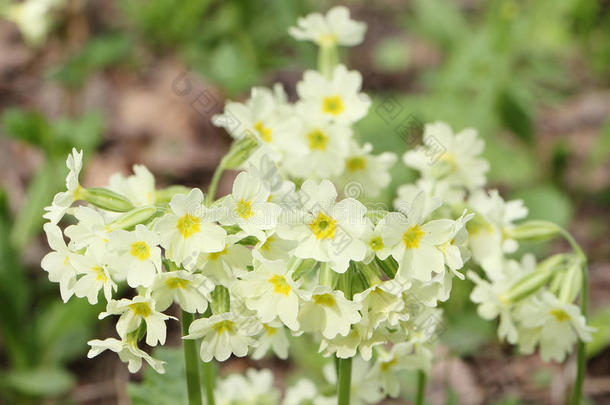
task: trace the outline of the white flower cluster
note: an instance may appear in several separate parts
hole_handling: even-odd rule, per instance
[[[184,339],[201,339],[200,357],[205,362],[249,355],[258,360],[270,351],[284,360],[289,354],[289,336],[312,335],[323,355],[374,361],[362,374],[362,385],[377,383],[378,387],[352,399],[366,404],[400,392],[395,372],[406,369],[427,370],[431,367],[433,346],[444,325],[438,304],[449,299],[454,278],[465,279],[462,270],[469,258],[482,269],[468,274],[477,284],[472,296],[483,319],[501,318],[499,335],[530,353],[538,343],[544,358],[563,359],[577,338],[590,339],[590,329],[575,305],[580,263],[574,254],[555,255],[537,266],[528,255],[519,263],[507,256],[516,251],[523,230],[513,223],[528,214],[521,201],[504,201],[496,190],[485,191],[487,163],[481,156],[483,143],[472,128],[456,134],[444,122],[425,125],[423,145],[404,154],[404,163],[422,174],[417,183],[400,186],[394,211],[368,208],[355,198],[340,198],[335,185],[355,178],[373,196],[390,183],[388,171],[395,159],[392,154],[371,155],[371,145],[357,145],[351,125],[367,113],[371,101],[361,93],[361,75],[337,64],[330,77],[308,70],[297,87],[299,101],[289,104],[282,89],[254,88],[247,103],[228,102],[223,115],[213,118],[237,139],[229,155],[243,170],[236,176],[231,194],[215,201],[200,190],[175,186],[157,191],[154,178],[144,166],[135,166],[133,176],[113,175],[107,188],[84,188],[78,184],[83,155],[75,151],[68,157],[67,191],[58,194],[47,209],[45,230],[52,250],[41,262],[51,281],[59,282],[62,298],[85,297],[94,305],[102,290],[108,307],[99,317],[117,316],[117,338],[91,341],[90,358],[107,349],[117,352],[133,373],[141,367],[142,358],[161,373],[163,365],[137,346],[142,339],[148,346],[166,343],[166,322],[176,319],[164,313],[175,302],[186,313],[205,314],[192,323]],[[295,36],[319,41],[317,34],[334,36],[338,44],[352,45],[341,32],[358,30],[360,26],[345,22],[344,11],[334,9],[324,18],[313,15],[299,22],[300,28],[292,31]],[[77,220],[63,231],[57,225],[66,213]],[[254,136],[259,146],[243,149],[241,140]],[[134,292],[117,294],[119,284],[130,286]],[[72,206],[75,200],[87,201],[89,205]]]

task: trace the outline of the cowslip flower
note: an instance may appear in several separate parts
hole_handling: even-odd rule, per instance
[[[256,341],[253,337],[259,333],[262,326],[259,321],[251,317],[240,316],[227,312],[228,313],[215,314],[208,318],[201,318],[194,321],[189,328],[189,334],[183,337],[183,339],[202,339],[200,353],[202,361],[209,362],[214,358],[218,361],[225,361],[233,354],[238,357],[244,357],[248,352],[249,347],[254,346]]]
[[[390,184],[391,178],[389,171],[397,160],[396,154],[389,152],[385,152],[375,156],[371,153],[373,149],[372,144],[366,143],[361,146],[354,140],[351,140],[349,150],[344,162],[344,167],[336,181],[339,187],[343,189],[346,196],[356,198],[363,194],[370,197],[378,197],[382,190]],[[356,195],[350,195],[349,184],[358,184],[358,189],[351,191]]]
[[[323,179],[320,183],[308,180],[303,183],[299,192],[299,199],[302,203],[302,209],[292,210],[283,214],[277,229],[278,235],[284,239],[300,241],[293,254],[297,257],[305,259],[309,258],[328,263],[333,270],[339,273],[343,273],[347,270],[350,260],[363,261],[366,250],[363,242],[359,239],[366,227],[367,223],[365,219],[366,208],[355,199],[348,198],[336,203],[337,192],[331,182]]]
[[[259,240],[257,244],[255,245],[254,250],[264,258],[268,260],[281,260],[288,261],[291,256],[294,249],[297,245],[297,241],[286,240],[279,237],[275,231],[265,231],[265,237]]]
[[[240,233],[228,236],[225,242],[225,246],[221,251],[209,253],[201,253],[198,258],[195,268],[205,276],[211,279],[214,283],[223,285],[229,287],[240,276],[247,272],[247,266],[251,264],[252,260],[252,251],[245,246],[236,243],[244,236]]]
[[[115,253],[117,256],[117,262],[126,269],[126,276],[128,285],[133,288],[140,286],[147,288],[151,286],[154,280],[155,274],[162,270],[161,261],[161,250],[158,246],[160,242],[160,236],[155,232],[150,230],[142,224],[138,224],[132,232],[122,230],[118,230],[112,233],[108,245],[108,251]]]
[[[78,152],[74,147],[71,152],[66,161],[66,165],[69,170],[69,172],[66,178],[66,191],[56,194],[51,205],[52,206],[44,207],[46,212],[43,217],[56,225],[63,217],[67,210],[78,197],[80,186],[78,178],[82,167],[82,159],[83,153],[82,151]]]
[[[243,298],[247,308],[256,312],[261,322],[266,323],[278,319],[293,331],[297,331],[299,327],[298,316],[301,292],[297,283],[293,281],[291,272],[285,262],[267,260],[256,254],[253,262],[254,270],[243,275],[236,285],[236,289]]]
[[[137,343],[135,339],[131,338],[122,341],[114,338],[110,338],[103,340],[96,339],[88,341],[88,344],[91,348],[86,357],[91,358],[95,357],[106,350],[110,350],[118,354],[121,361],[128,363],[128,370],[132,373],[139,371],[142,365],[142,360],[144,360],[156,371],[162,375],[165,371],[164,366],[165,362],[155,359],[145,352],[137,347]]]
[[[318,13],[312,13],[297,20],[297,27],[289,27],[289,34],[298,40],[307,40],[315,42],[318,46],[331,46],[335,45],[350,46],[359,45],[363,41],[366,30],[366,23],[351,20],[349,10],[343,6],[332,7],[325,15]]]
[[[120,173],[113,174],[110,178],[109,183],[109,189],[128,198],[135,206],[140,206],[151,205],[155,203],[156,196],[155,183],[155,179],[151,172],[143,165],[134,165],[133,170],[134,174],[127,177],[125,177]]]
[[[561,363],[578,340],[588,342],[592,340],[591,333],[596,330],[586,325],[586,320],[576,305],[560,301],[556,296],[546,290],[541,293],[522,304],[518,311],[518,317],[521,325],[524,330],[519,336],[519,347],[521,352],[528,354],[533,352],[536,344],[540,344],[540,354],[543,361],[554,360]]]
[[[73,264],[77,271],[79,277],[75,284],[73,289],[76,296],[80,298],[86,297],[91,305],[97,304],[99,291],[103,290],[106,301],[110,301],[112,297],[112,292],[117,290],[117,286],[112,278],[108,268],[109,266],[109,259],[102,245],[92,245],[87,250],[84,255],[74,257]]]
[[[223,200],[222,207],[222,213],[220,221],[223,225],[237,225],[248,235],[256,236],[259,239],[263,239],[265,235],[263,231],[271,229],[275,227],[277,223],[277,219],[280,213],[279,208],[276,204],[267,202],[269,191],[263,185],[259,178],[247,172],[240,172],[233,183],[232,193]]]
[[[158,274],[155,278],[151,288],[151,298],[155,301],[157,311],[165,311],[174,302],[178,302],[182,310],[192,313],[204,313],[208,307],[208,303],[210,300],[210,294],[215,287],[213,282],[209,279],[200,274],[194,274],[184,270],[166,272]]]
[[[421,281],[431,281],[433,273],[444,273],[445,260],[443,253],[439,248],[452,238],[455,221],[447,219],[433,220],[426,222],[425,211],[425,194],[421,191],[414,200],[408,216],[397,212],[391,212],[383,220],[383,230],[391,246],[393,246],[392,255],[399,264],[397,277],[412,277]]]
[[[517,241],[507,236],[514,227],[514,222],[527,216],[528,211],[521,200],[504,201],[497,190],[488,191],[480,190],[472,193],[468,200],[468,204],[474,209],[477,214],[467,225],[469,234],[468,245],[472,252],[473,259],[482,266],[491,280],[503,276],[497,272],[502,268],[502,263],[505,253],[514,253],[518,247]]]
[[[278,320],[263,324],[262,334],[257,337],[257,345],[252,354],[252,359],[257,360],[261,360],[270,349],[278,358],[285,360],[288,358],[288,354],[289,342],[287,337],[285,328],[279,320]]]
[[[198,189],[192,189],[188,195],[180,194],[173,196],[169,205],[171,210],[158,221],[155,229],[161,236],[161,245],[165,250],[166,257],[175,262],[178,266],[182,265],[189,270],[195,266],[199,253],[221,252],[225,248],[226,231],[214,222],[214,213],[203,205],[203,193]]]
[[[321,405],[334,405],[337,401],[336,397],[330,397],[322,396],[313,382],[307,379],[302,378],[294,385],[287,389],[283,400],[282,405],[300,405],[304,404]]]
[[[98,245],[102,250],[109,239],[110,231],[107,225],[107,220],[101,212],[94,208],[86,206],[79,206],[68,209],[68,213],[74,216],[78,223],[67,226],[64,232],[66,236],[70,239],[69,246],[71,250],[79,250],[94,245]]]
[[[236,102],[226,102],[223,114],[219,114],[212,117],[212,123],[217,126],[225,128],[233,138],[238,139],[249,133],[256,137],[260,144],[260,153],[268,154],[273,160],[281,159],[285,150],[289,150],[296,154],[302,149],[302,145],[294,135],[301,125],[301,119],[285,110],[271,91],[264,88],[253,88],[250,97],[245,104]]]
[[[44,229],[49,245],[53,251],[44,256],[41,262],[41,267],[48,272],[48,276],[50,281],[59,283],[61,298],[66,303],[73,294],[73,288],[76,281],[77,272],[73,264],[76,253],[69,250],[65,242],[60,228],[52,223],[45,223]]]
[[[400,391],[400,387],[399,372],[405,370],[421,370],[427,368],[427,359],[419,353],[414,350],[414,346],[412,342],[402,342],[393,345],[390,351],[380,350],[378,356],[374,365],[369,372],[370,378],[377,380],[380,384],[383,392],[393,398],[398,398]]]
[[[484,186],[486,179],[485,174],[489,169],[489,163],[479,156],[484,150],[484,140],[478,139],[476,130],[468,128],[454,135],[450,126],[442,121],[425,125],[423,137],[424,146],[408,151],[403,155],[403,162],[408,166],[418,170],[424,179],[444,180],[456,187],[461,187],[471,190]]]
[[[129,333],[138,329],[143,321],[146,325],[146,344],[150,346],[155,346],[159,343],[163,345],[166,339],[166,328],[165,321],[168,319],[175,319],[174,317],[168,316],[158,311],[154,300],[149,297],[137,296],[132,299],[111,300],[108,304],[105,312],[100,313],[99,320],[111,315],[121,315],[116,325],[117,332],[121,338],[125,339]]]
[[[214,394],[219,404],[259,404],[264,405],[279,404],[280,393],[274,388],[272,372],[268,369],[256,370],[251,368],[246,370],[245,375],[238,373],[232,374],[219,381]]]
[[[333,290],[327,286],[316,286],[311,293],[311,299],[303,303],[300,309],[298,319],[300,323],[301,330],[305,332],[320,332],[326,339],[331,339],[339,335],[345,336],[349,333],[351,325],[360,321],[361,317],[359,312],[360,304],[346,299],[344,293],[338,290]]]
[[[299,133],[299,137],[304,141],[306,152],[288,156],[283,163],[283,166],[290,175],[299,178],[327,178],[333,176],[338,176],[343,171],[345,158],[349,143],[353,135],[350,127],[338,123],[319,121],[309,122],[304,119],[304,124]]]
[[[318,121],[331,120],[346,125],[350,125],[364,117],[370,108],[371,102],[367,95],[360,92],[362,81],[362,75],[356,71],[348,71],[344,65],[337,65],[333,71],[331,79],[327,79],[319,72],[310,70],[305,72],[302,80],[297,85],[297,92],[300,99],[296,107],[302,116]]]

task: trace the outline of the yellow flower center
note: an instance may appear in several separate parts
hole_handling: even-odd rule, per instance
[[[379,236],[377,236],[370,240],[369,244],[372,250],[376,251],[381,250],[384,246],[382,238]]]
[[[360,171],[365,169],[367,165],[367,161],[364,157],[360,156],[355,156],[357,157],[352,157],[346,160],[346,167],[348,171],[353,172]]]
[[[277,333],[277,329],[269,326],[265,324],[263,324],[265,331],[266,329],[266,333],[268,336],[272,336],[276,334]]]
[[[168,278],[165,282],[166,286],[170,289],[184,289],[189,285],[190,281],[188,280],[176,277],[171,277],[173,278]]]
[[[148,317],[151,313],[152,311],[148,303],[144,302],[139,302],[137,303],[133,303],[129,305],[130,309],[133,311],[136,316]]]
[[[93,270],[96,274],[96,280],[104,283],[108,281],[108,278],[103,268],[99,266],[95,266],[94,268],[93,266]]]
[[[219,335],[225,332],[232,333],[234,330],[234,322],[229,320],[223,320],[213,325],[213,328],[216,332]]]
[[[387,372],[390,368],[392,366],[396,364],[397,362],[397,358],[395,357],[394,356],[391,360],[387,361],[381,363],[381,367],[382,371]]]
[[[318,150],[322,151],[326,150],[326,148],[328,141],[328,136],[323,132],[317,129],[307,134],[308,145],[311,150]]]
[[[227,252],[227,248],[225,245],[225,247],[222,251],[218,252],[209,253],[208,255],[208,259],[214,261],[215,261],[221,256],[226,254]]]
[[[291,288],[287,281],[285,277],[280,275],[273,275],[269,280],[269,282],[273,285],[275,293],[282,294],[286,296],[288,296],[291,290]]]
[[[335,305],[335,301],[334,297],[330,294],[326,293],[327,294],[322,294],[314,295],[313,298],[314,302],[318,305],[322,305],[324,306],[331,307]]]
[[[142,241],[138,241],[131,244],[131,249],[130,254],[135,257],[142,261],[147,260],[150,256],[150,251],[149,246],[144,242]]]
[[[260,250],[267,251],[267,252],[270,251],[271,245],[275,240],[275,236],[269,236],[260,248]]]
[[[324,34],[320,35],[319,40],[320,45],[325,46],[329,46],[333,45],[337,43],[337,38],[335,34]]]
[[[254,128],[258,133],[260,137],[263,141],[268,143],[272,141],[271,130],[271,129],[264,126],[261,121],[257,121],[254,125]]]
[[[191,215],[187,214],[177,220],[177,228],[181,235],[186,239],[199,232],[200,230],[200,225],[201,219],[197,217]]]
[[[336,227],[337,221],[332,218],[321,211],[320,211],[317,216],[309,225],[309,227],[317,239],[329,239],[334,237],[336,232]]]
[[[252,209],[252,205],[251,201],[247,200],[241,199],[237,204],[235,209],[237,214],[243,219],[245,220],[253,216],[254,214]]]
[[[331,96],[323,98],[323,105],[322,109],[324,113],[329,114],[336,116],[343,112],[344,108],[343,102],[339,96],[335,95],[336,96]]]
[[[406,249],[418,248],[420,241],[424,234],[423,230],[421,229],[419,225],[415,225],[407,230],[403,235],[403,241],[405,245]]]
[[[564,310],[560,309],[555,309],[550,311],[550,314],[555,317],[555,318],[558,322],[562,322],[571,320],[571,319],[570,315],[565,312]]]

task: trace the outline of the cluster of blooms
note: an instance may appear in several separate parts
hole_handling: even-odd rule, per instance
[[[184,339],[201,339],[200,358],[205,362],[250,354],[257,360],[270,351],[284,360],[289,354],[289,336],[308,334],[318,341],[322,355],[349,358],[357,356],[364,362],[360,386],[375,385],[353,400],[371,404],[386,395],[397,397],[400,388],[395,372],[408,369],[429,370],[432,361],[433,345],[443,326],[439,303],[449,299],[454,278],[465,279],[462,270],[469,258],[482,269],[468,274],[476,284],[472,296],[485,320],[500,317],[499,335],[529,353],[539,344],[543,358],[563,359],[577,338],[590,339],[590,331],[574,302],[580,263],[575,255],[556,255],[537,265],[529,255],[520,262],[508,258],[528,230],[513,223],[528,214],[521,201],[504,201],[495,190],[485,191],[487,162],[480,157],[484,145],[472,128],[455,134],[447,124],[436,123],[425,126],[422,146],[405,153],[403,163],[422,174],[418,182],[399,187],[394,211],[368,208],[350,195],[342,199],[335,186],[356,179],[371,196],[389,184],[389,168],[396,159],[393,154],[370,155],[371,145],[360,146],[353,138],[352,124],[367,113],[371,101],[360,92],[361,75],[338,64],[328,76],[308,70],[297,87],[299,101],[291,105],[282,90],[255,89],[246,104],[230,102],[214,122],[225,127],[237,139],[223,164],[226,168],[241,167],[230,194],[214,202],[200,190],[175,186],[157,191],[154,178],[144,166],[135,166],[133,176],[113,175],[107,188],[83,188],[78,182],[83,156],[75,150],[68,158],[67,191],[58,194],[44,216],[50,221],[44,227],[52,250],[41,262],[51,281],[58,282],[64,302],[74,295],[96,303],[101,289],[108,305],[100,317],[119,316],[116,329],[119,338],[90,341],[90,358],[107,349],[116,352],[134,373],[144,360],[161,373],[164,365],[139,348],[140,340],[151,346],[166,343],[166,323],[176,319],[164,313],[175,302],[184,312],[206,314],[192,323]],[[323,49],[359,43],[366,27],[350,20],[346,8],[334,8],[325,17],[317,14],[301,20],[291,33],[298,38],[315,40]],[[57,225],[66,213],[77,219],[63,231]],[[136,291],[132,294],[117,290],[124,283]],[[72,206],[75,200],[87,201],[89,205]],[[257,143],[243,143],[255,136]]]

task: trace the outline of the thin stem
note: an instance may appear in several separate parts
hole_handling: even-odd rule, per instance
[[[214,391],[215,369],[213,361],[208,362],[203,362],[202,368],[203,380],[205,391],[207,405],[214,405],[215,403]]]
[[[417,372],[417,391],[416,396],[415,405],[423,405],[424,403],[425,395],[427,380],[427,376],[425,372],[421,370]]]
[[[332,44],[328,45],[321,45],[319,49],[318,58],[318,69],[327,80],[331,80],[333,75],[333,71],[338,62],[338,50],[336,44]]]
[[[215,200],[215,196],[216,192],[221,176],[224,171],[224,166],[221,162],[217,167],[214,172],[212,179],[210,183],[206,197],[206,203],[208,206]]]
[[[202,398],[200,384],[197,346],[197,342],[194,340],[187,339],[189,340],[183,340],[183,346],[185,362],[188,399],[188,405],[202,405]],[[190,324],[194,321],[194,315],[185,311],[181,311],[181,316],[182,332],[183,336],[188,334]]]
[[[582,315],[586,318],[588,311],[588,297],[589,293],[588,278],[588,269],[586,256],[582,249],[569,232],[562,229],[562,234],[570,244],[582,261],[582,277],[581,288],[580,307]],[[571,405],[581,405],[582,401],[583,386],[586,369],[586,355],[585,351],[586,347],[585,342],[579,339],[577,346],[577,372],[570,402]]]
[[[352,358],[345,359],[338,359],[338,405],[350,405],[351,382],[352,362]]]
[[[584,341],[579,340],[577,346],[577,373],[574,384],[571,401],[571,405],[580,405],[582,401],[583,387],[586,369],[586,345]],[[586,318],[588,310],[588,271],[586,262],[582,264],[582,279],[580,305],[582,315]]]

